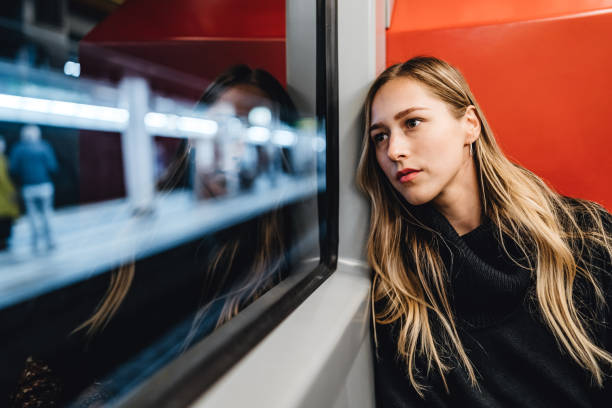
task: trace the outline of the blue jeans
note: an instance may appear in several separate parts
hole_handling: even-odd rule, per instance
[[[49,221],[53,211],[53,204],[54,188],[51,182],[32,185],[23,186],[22,192],[26,208],[26,214],[30,223],[32,244],[34,250],[37,250],[39,240],[42,236],[46,240],[47,248],[51,248],[54,246]]]

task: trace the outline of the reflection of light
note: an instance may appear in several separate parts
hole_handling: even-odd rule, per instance
[[[169,122],[168,115],[154,112],[150,112],[145,115],[144,119],[146,127],[159,128],[164,128],[168,126]]]
[[[75,116],[85,118],[89,118],[94,119],[99,111],[98,111],[97,107],[89,105],[86,105],[81,107],[75,112]]]
[[[320,137],[317,137],[312,140],[312,148],[317,152],[322,152],[325,150],[326,146],[326,142],[324,138]]]
[[[48,100],[39,99],[31,98],[23,98],[24,103],[22,107],[25,111],[26,110],[37,112],[48,112],[50,109],[52,101]]]
[[[80,64],[72,61],[67,61],[64,66],[64,73],[69,76],[78,77],[80,76],[80,70],[81,72]]]
[[[215,121],[207,119],[202,119],[190,117],[180,117],[177,121],[177,125],[178,129],[185,132],[189,132],[201,134],[206,135],[215,135],[219,127]]]
[[[15,107],[19,100],[19,97],[14,96],[10,95],[0,94],[0,107],[6,107],[8,108]]]
[[[208,138],[215,135],[218,130],[218,124],[214,120],[183,116],[179,116],[172,114],[167,114],[155,112],[148,112],[144,118],[145,126],[149,128],[153,132],[158,135],[174,137],[185,137],[185,132],[190,137],[205,136]]]
[[[257,126],[265,127],[270,125],[272,119],[272,115],[270,109],[260,106],[261,107],[256,107],[251,110],[248,115],[248,120],[252,125]]]
[[[43,99],[0,94],[0,107],[18,111],[22,111],[35,112],[53,116],[57,115],[61,116],[77,118],[90,119],[94,121],[103,121],[123,124],[127,122],[129,118],[129,111],[122,109],[109,107]]]
[[[59,101],[55,101],[55,103],[51,107],[50,113],[54,114],[66,116],[75,116],[76,114],[77,108],[76,104],[72,103]]]
[[[270,132],[268,128],[258,126],[254,126],[247,129],[247,137],[250,142],[257,144],[261,144],[265,143],[269,140],[270,136]]]
[[[296,143],[297,137],[294,132],[286,130],[279,130],[275,131],[272,139],[274,143],[278,145],[287,147],[292,146]]]
[[[77,105],[76,110],[72,116],[95,120],[99,120],[122,123],[126,123],[129,118],[129,113],[127,110],[102,106],[98,106],[81,104],[74,104]]]

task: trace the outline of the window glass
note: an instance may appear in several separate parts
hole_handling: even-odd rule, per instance
[[[15,1],[8,16],[0,19],[0,94],[0,293],[1,343],[0,406],[96,406],[117,401],[195,344],[226,323],[304,265],[317,266],[319,254],[319,220],[316,196],[325,190],[325,138],[314,118],[298,110],[286,86],[284,39],[284,2],[266,1],[237,15],[230,2],[187,2],[171,10],[145,2],[75,1],[65,2]],[[218,19],[237,19],[230,33]],[[198,24],[179,24],[181,18]]]

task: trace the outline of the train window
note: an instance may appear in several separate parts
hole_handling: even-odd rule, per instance
[[[0,21],[3,37],[0,67],[0,315],[2,320],[0,406],[36,406],[165,405],[169,398],[187,404],[226,371],[313,291],[334,270],[337,239],[337,172],[329,159],[336,152],[334,110],[333,32],[329,31],[330,8],[318,1],[316,28],[316,98],[308,102],[287,81],[285,1],[271,0],[236,11],[231,2],[200,1],[176,3],[107,1],[33,2],[23,0],[15,14]]]

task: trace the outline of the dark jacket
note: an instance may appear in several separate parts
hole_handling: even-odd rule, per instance
[[[11,152],[10,157],[10,173],[17,177],[20,182],[23,186],[33,185],[51,182],[51,174],[57,171],[57,162],[51,146],[44,140],[34,142],[22,141],[17,143]]]

